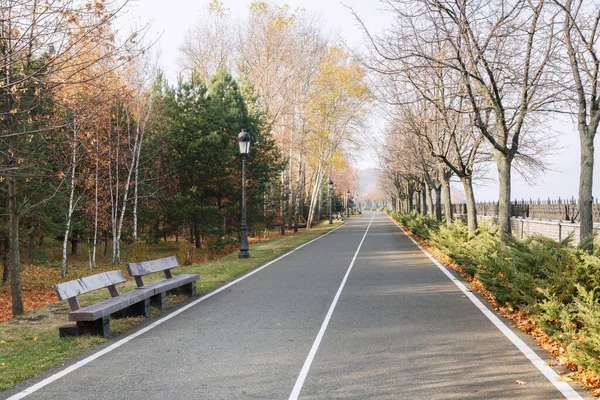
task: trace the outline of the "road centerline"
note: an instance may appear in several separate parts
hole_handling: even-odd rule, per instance
[[[375,216],[375,212],[368,225],[351,262],[345,274],[327,313],[319,331],[311,348],[290,395],[289,400],[296,400],[298,397],[301,391],[313,361],[327,328],[340,296],[355,262]]]

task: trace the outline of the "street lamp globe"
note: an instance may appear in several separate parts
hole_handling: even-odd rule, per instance
[[[242,155],[246,155],[249,153],[251,138],[250,134],[243,129],[239,134],[237,138],[239,146],[240,154]]]

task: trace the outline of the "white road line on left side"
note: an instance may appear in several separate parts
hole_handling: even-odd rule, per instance
[[[558,376],[554,370],[550,367],[520,338],[509,328],[491,311],[458,279],[445,267],[423,248],[410,236],[405,231],[396,221],[391,220],[450,280],[457,286],[478,309],[514,344],[525,356],[554,386],[567,400],[584,400],[567,382],[557,380]]]
[[[6,400],[19,400],[29,395],[91,362],[123,345],[180,314],[201,302],[223,291],[241,281],[255,274],[300,249],[330,234],[344,226],[342,225],[306,243],[297,247],[260,267],[225,285],[216,290],[205,295],[183,307],[158,320],[146,327],[122,339],[100,351],[41,381],[10,397]]]
[[[307,357],[288,400],[296,400],[301,392],[304,383],[320,344],[322,340],[340,296],[355,262],[364,241],[376,214],[374,213],[351,262],[341,283],[329,309],[310,351]]]

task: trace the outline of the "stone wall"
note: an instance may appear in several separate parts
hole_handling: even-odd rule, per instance
[[[551,238],[555,240],[562,240],[568,237],[569,233],[573,235],[573,245],[577,246],[579,243],[579,223],[573,223],[566,221],[551,221],[531,219],[521,218],[511,218],[511,223],[513,234],[519,238],[523,238],[529,235],[536,234],[540,234]],[[490,216],[482,216],[478,215],[478,221],[493,221],[493,223],[497,223],[497,218]],[[595,226],[596,231],[600,230],[600,226]]]

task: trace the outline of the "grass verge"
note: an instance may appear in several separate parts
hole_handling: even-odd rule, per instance
[[[24,317],[0,324],[0,392],[8,389],[19,383],[61,363],[66,359],[76,356],[105,343],[107,339],[90,336],[62,339],[58,337],[58,327],[67,324],[69,308],[65,302],[51,304],[28,313]],[[339,226],[341,222],[336,221],[333,225],[322,223],[309,230],[304,230],[292,235],[279,236],[264,242],[250,244],[251,259],[239,260],[236,252],[212,261],[177,268],[174,273],[200,273],[200,279],[197,284],[197,293],[200,295],[270,260]],[[111,329],[113,336],[117,336],[142,323],[145,319],[141,317],[133,318],[111,319]],[[92,304],[108,297],[108,291],[100,290],[79,297],[82,306]],[[188,299],[181,296],[168,296],[168,307],[173,307]],[[135,282],[130,280],[119,287],[119,291],[123,293],[135,289]],[[145,283],[163,279],[158,273]],[[153,316],[159,315],[160,311],[152,308]]]

